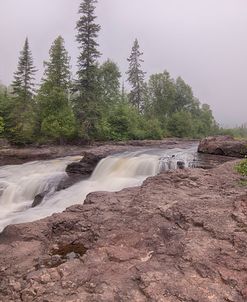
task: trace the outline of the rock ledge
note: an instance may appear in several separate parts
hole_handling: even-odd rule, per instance
[[[203,153],[211,154],[228,156],[241,158],[246,156],[247,154],[247,141],[241,140],[237,140],[230,136],[216,136],[214,137],[209,137],[204,139],[199,143],[198,152]]]
[[[116,193],[98,192],[89,194],[84,205],[75,205],[60,214],[56,214],[36,222],[9,226],[0,234],[0,301],[75,302],[110,302],[120,301],[147,302],[151,301],[164,302],[227,302],[247,302],[247,292],[246,288],[247,276],[247,189],[239,185],[240,176],[233,169],[236,162],[229,162],[209,171],[198,169],[173,171],[147,179],[141,187],[126,189]]]

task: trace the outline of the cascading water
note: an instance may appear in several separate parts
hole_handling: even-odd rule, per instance
[[[82,204],[87,194],[96,191],[118,191],[127,187],[139,186],[147,177],[156,175],[162,170],[172,169],[176,168],[177,161],[182,160],[187,167],[193,159],[195,152],[195,147],[186,150],[178,149],[165,150],[155,149],[135,152],[128,152],[103,159],[97,166],[91,177],[87,180],[81,181],[70,187],[61,191],[56,191],[59,182],[66,177],[65,169],[68,163],[79,159],[74,157],[70,157],[54,160],[33,162],[17,166],[5,166],[0,168],[0,231],[9,224],[32,221],[45,217],[53,213],[62,211],[68,206],[79,203]],[[45,191],[49,192],[45,197],[40,205],[34,208],[31,207],[35,195]]]

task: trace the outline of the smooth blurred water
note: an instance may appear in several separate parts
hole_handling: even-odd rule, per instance
[[[56,191],[58,184],[67,177],[65,170],[67,165],[71,162],[80,160],[80,157],[68,157],[45,161],[37,161],[28,163],[21,165],[6,166],[0,167],[0,230],[9,224],[32,221],[48,216],[54,213],[63,211],[65,208],[74,204],[83,204],[88,193],[96,191],[118,191],[127,187],[139,186],[147,177],[157,175],[161,170],[176,169],[178,161],[183,161],[186,167],[198,165],[197,145],[184,149],[175,148],[167,150],[157,149],[149,149],[133,152],[127,152],[108,157],[99,162],[92,175],[88,180],[81,181],[64,190]],[[36,195],[45,191],[48,192],[41,204],[34,208],[31,206]]]

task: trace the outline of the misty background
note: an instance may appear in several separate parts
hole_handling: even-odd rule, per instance
[[[147,77],[151,74],[161,72],[165,70],[169,71],[172,77],[180,76],[192,87],[195,94],[202,103],[206,102],[210,105],[217,121],[223,126],[233,126],[247,122],[246,112],[247,108],[247,8],[247,0],[111,0],[98,0],[96,12],[98,16],[97,22],[102,26],[99,38],[100,49],[102,53],[101,62],[109,58],[118,63],[124,79],[126,79],[125,73],[128,67],[127,57],[129,56],[134,39],[138,38],[141,49],[144,53],[143,69],[147,72]],[[78,51],[75,39],[76,32],[75,27],[79,17],[77,13],[81,0],[0,0],[0,82],[8,86],[11,82],[13,74],[17,67],[19,53],[23,46],[26,36],[28,36],[35,66],[39,69],[37,76],[37,83],[43,72],[43,61],[48,59],[48,51],[53,41],[58,35],[62,35],[65,40],[65,45],[71,57],[72,70],[75,74]]]

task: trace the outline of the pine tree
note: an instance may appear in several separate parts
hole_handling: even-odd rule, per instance
[[[94,23],[96,17],[94,13],[97,0],[84,0],[81,4],[78,12],[82,15],[77,23],[77,27],[78,33],[76,37],[77,41],[79,44],[80,54],[78,58],[78,73],[77,71],[78,78],[79,90],[83,90],[85,94],[89,93],[93,91],[97,76],[97,60],[101,55],[97,48],[99,46],[96,40],[98,36],[98,32],[100,31],[100,25]]]
[[[9,124],[7,136],[14,142],[18,144],[23,144],[28,143],[33,141],[34,127],[35,123],[34,108],[34,75],[36,71],[35,67],[33,65],[33,61],[31,52],[29,46],[28,39],[26,38],[24,46],[22,51],[21,51],[18,63],[17,70],[14,74],[14,80],[11,85],[13,90],[12,94],[13,96],[10,102],[10,109]]]
[[[44,74],[44,78],[42,79],[43,83],[48,83],[53,86],[59,87],[65,90],[69,88],[70,86],[70,58],[64,46],[64,41],[62,37],[58,36],[53,43],[49,51],[50,59],[49,61],[45,61],[44,64],[45,69]]]
[[[95,135],[98,119],[100,118],[99,99],[98,70],[98,64],[97,60],[101,55],[98,49],[97,37],[101,26],[95,23],[96,16],[95,13],[95,8],[96,0],[83,0],[79,8],[79,14],[81,15],[76,27],[78,32],[76,39],[79,44],[80,54],[78,58],[78,70],[77,74],[78,78],[76,84],[76,97],[74,101],[74,107],[78,124],[78,131],[79,135],[88,138]]]
[[[14,74],[14,80],[12,84],[13,93],[15,97],[20,98],[21,98],[24,103],[29,102],[31,101],[33,96],[34,90],[34,75],[36,71],[35,67],[33,65],[33,61],[31,52],[29,46],[28,38],[26,38],[23,49],[20,54],[17,70]]]
[[[133,105],[137,108],[139,112],[142,112],[143,108],[144,99],[145,91],[145,86],[144,81],[145,77],[145,73],[141,68],[141,63],[144,62],[141,58],[143,54],[140,50],[139,44],[137,39],[135,39],[130,56],[127,60],[128,60],[129,64],[129,69],[127,72],[128,77],[128,81],[130,84],[132,88],[129,96],[130,102]]]
[[[38,94],[38,106],[39,130],[46,137],[58,140],[62,144],[65,139],[71,136],[74,132],[75,123],[73,114],[69,102],[70,74],[70,59],[64,45],[64,40],[60,35],[53,43],[49,52],[50,57],[48,62],[44,62],[45,69],[41,87]]]

